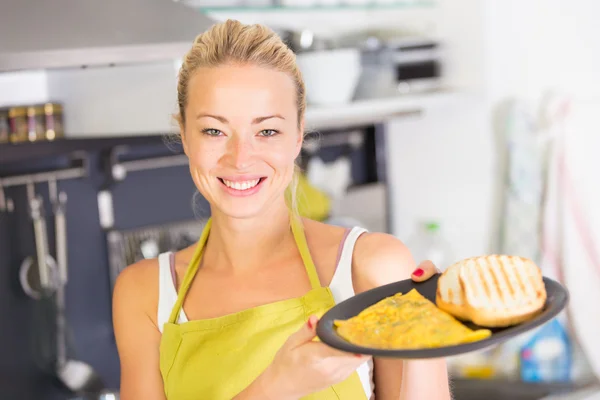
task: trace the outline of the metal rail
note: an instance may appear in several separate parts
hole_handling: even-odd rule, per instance
[[[87,176],[87,169],[84,167],[76,167],[74,168],[70,168],[23,175],[12,176],[0,178],[0,188],[4,188],[31,184],[65,180],[81,178]]]
[[[80,166],[34,173],[0,177],[0,211],[12,211],[13,206],[12,199],[5,197],[4,188],[19,186],[26,186],[29,194],[33,190],[33,186],[38,183],[51,183],[55,184],[59,181],[82,178],[88,176],[88,164],[87,157],[79,152],[76,152],[73,157],[73,164],[77,163],[81,164]]]

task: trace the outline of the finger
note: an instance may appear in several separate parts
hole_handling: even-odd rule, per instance
[[[290,346],[290,348],[294,348],[306,343],[312,341],[316,335],[316,327],[318,319],[315,315],[311,315],[306,323],[296,332],[289,337],[286,343],[286,346]]]
[[[421,282],[427,280],[435,274],[440,272],[438,268],[429,260],[421,262],[415,270],[411,275],[411,279],[416,282]]]
[[[339,350],[331,347],[321,342],[312,342],[306,345],[311,348],[311,350],[318,358],[323,359],[337,359],[345,362],[358,363],[355,365],[359,365],[363,362],[367,361],[371,356],[367,355],[351,353]]]

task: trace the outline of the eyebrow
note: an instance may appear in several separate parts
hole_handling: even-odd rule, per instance
[[[252,124],[258,124],[266,120],[274,118],[278,118],[284,120],[286,119],[282,116],[278,114],[274,114],[272,115],[265,116],[259,117],[257,117],[253,119]],[[196,119],[204,118],[206,117],[213,118],[227,125],[228,121],[225,117],[224,117],[216,115],[201,113],[197,115]]]

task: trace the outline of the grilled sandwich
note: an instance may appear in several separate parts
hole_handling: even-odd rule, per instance
[[[487,327],[506,327],[526,321],[542,310],[546,300],[546,293],[540,269],[535,263],[528,259],[520,257],[501,255],[490,255],[478,257],[468,258],[452,265],[439,277],[436,301],[438,307],[460,319],[471,321],[480,326]]]

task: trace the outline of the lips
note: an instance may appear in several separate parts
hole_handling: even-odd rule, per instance
[[[245,191],[249,191],[257,186],[267,178],[264,177],[258,177],[250,179],[246,178],[246,179],[237,179],[218,178],[227,188],[242,192]]]
[[[256,186],[260,181],[260,179],[257,179],[245,181],[231,181],[224,179],[222,179],[222,181],[227,187],[232,188],[238,190],[247,190],[252,188]]]

